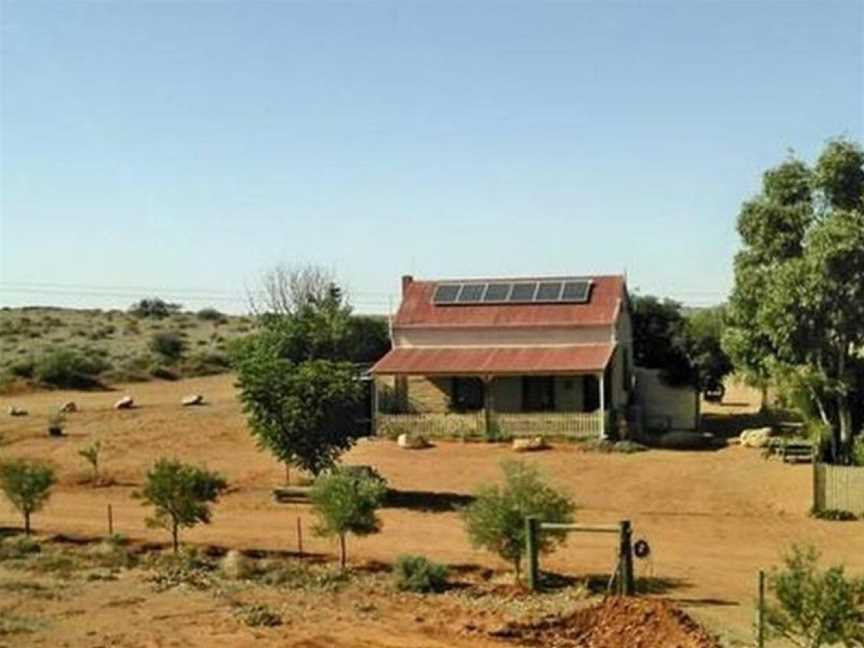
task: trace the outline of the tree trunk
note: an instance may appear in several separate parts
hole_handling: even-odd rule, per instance
[[[846,369],[847,362],[846,353],[846,345],[844,344],[838,356],[838,377],[840,381],[841,388],[837,396],[837,404],[839,424],[840,444],[840,452],[841,458],[844,463],[848,462],[850,456],[852,432],[852,423],[851,414],[846,386],[847,382]]]
[[[25,536],[29,537],[31,535],[30,512],[24,512],[25,532]]]
[[[849,462],[852,444],[852,418],[848,398],[846,394],[840,394],[837,399],[838,412],[840,436],[840,453],[844,462]]]
[[[521,580],[521,557],[514,560],[514,572],[515,576],[514,580],[514,584],[519,585]]]
[[[344,571],[346,567],[346,538],[345,534],[339,534],[340,550],[340,566],[342,571]]]
[[[759,412],[764,414],[767,410],[768,406],[768,386],[767,379],[763,379],[760,385],[760,393],[761,399]]]
[[[173,551],[175,555],[179,552],[179,530],[178,525],[175,521],[173,524],[172,531]]]

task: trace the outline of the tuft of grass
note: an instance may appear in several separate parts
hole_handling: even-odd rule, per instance
[[[19,594],[31,598],[45,600],[53,600],[61,598],[59,593],[55,590],[37,582],[27,581],[6,581],[0,583],[0,593]]]
[[[283,621],[281,614],[265,604],[261,603],[239,605],[235,610],[235,616],[244,624],[251,627],[274,627],[282,625]]]
[[[18,536],[0,541],[0,561],[9,560],[20,560],[31,556],[40,552],[42,548],[40,544],[31,538],[24,536]]]
[[[44,628],[45,623],[40,620],[30,617],[25,617],[14,614],[9,608],[0,608],[0,637],[24,634],[33,634]]]
[[[253,566],[252,578],[267,585],[282,587],[309,592],[335,592],[340,590],[352,581],[353,576],[349,572],[325,566],[310,565],[300,561],[284,559],[264,560]]]

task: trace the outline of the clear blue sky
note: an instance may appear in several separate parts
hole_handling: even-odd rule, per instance
[[[731,285],[731,262],[738,244],[733,225],[741,202],[757,190],[762,170],[784,159],[790,147],[810,161],[829,137],[844,134],[860,141],[864,132],[864,1],[802,2],[465,3],[97,2],[2,2],[2,144],[0,215],[0,304],[129,305],[135,296],[157,293],[198,308],[209,303],[228,310],[244,307],[238,297],[259,272],[277,262],[320,262],[335,268],[351,288],[361,311],[384,311],[402,273],[431,277],[628,272],[631,287],[697,304],[722,301]]]

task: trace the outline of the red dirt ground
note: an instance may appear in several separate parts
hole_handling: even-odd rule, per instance
[[[864,572],[864,523],[833,523],[810,519],[811,467],[762,460],[760,452],[735,446],[713,452],[651,451],[632,455],[588,453],[568,445],[557,445],[553,450],[528,456],[579,503],[578,521],[602,524],[630,518],[637,538],[646,538],[653,548],[651,559],[637,563],[637,574],[657,595],[681,606],[716,633],[742,641],[750,639],[756,571],[778,564],[781,552],[794,542],[812,543],[832,562],[844,561],[852,573]],[[0,399],[0,433],[5,439],[2,455],[44,457],[58,466],[61,482],[48,507],[33,519],[36,529],[45,532],[92,535],[105,534],[106,505],[112,503],[116,530],[136,538],[165,541],[165,535],[144,525],[145,509],[130,496],[155,458],[166,455],[203,463],[226,474],[233,488],[215,508],[213,524],[186,532],[184,541],[242,548],[295,549],[297,517],[303,522],[305,550],[334,555],[334,543],[311,536],[312,519],[306,506],[276,504],[270,490],[283,483],[284,469],[256,447],[247,430],[229,375],[176,382],[143,383],[125,387],[141,406],[131,411],[114,411],[110,405],[125,392],[45,392]],[[469,494],[480,484],[500,478],[499,461],[514,456],[507,445],[443,443],[424,451],[403,451],[387,440],[363,441],[345,457],[347,462],[374,465],[396,489],[422,493],[413,499],[434,509],[449,497],[440,493]],[[479,564],[505,571],[503,562],[468,545],[459,516],[452,511],[428,510],[418,505],[382,510],[383,533],[349,542],[350,559],[392,562],[397,553],[420,553],[451,564]],[[565,547],[543,560],[543,568],[571,576],[608,575],[614,560],[613,542],[602,535],[573,535]],[[105,471],[116,483],[100,489],[81,483],[87,469],[77,452],[97,437],[103,441]],[[46,434],[48,414],[68,398],[76,400],[83,411],[68,416],[65,438],[51,440]],[[179,399],[189,392],[203,392],[209,404],[199,408],[180,408]],[[748,416],[746,405],[714,408],[725,417]],[[0,526],[18,526],[19,519],[0,503]],[[30,410],[30,417],[13,419],[4,414],[11,403]]]

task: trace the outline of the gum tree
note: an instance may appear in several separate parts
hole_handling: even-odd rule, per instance
[[[735,259],[735,283],[729,304],[728,323],[723,342],[735,365],[763,385],[775,374],[807,376],[805,386],[823,422],[832,428],[835,459],[848,456],[853,433],[852,406],[861,361],[855,352],[864,346],[864,225],[864,151],[858,144],[839,139],[828,144],[813,169],[794,158],[764,173],[762,193],[743,205],[737,224],[744,246]]]

